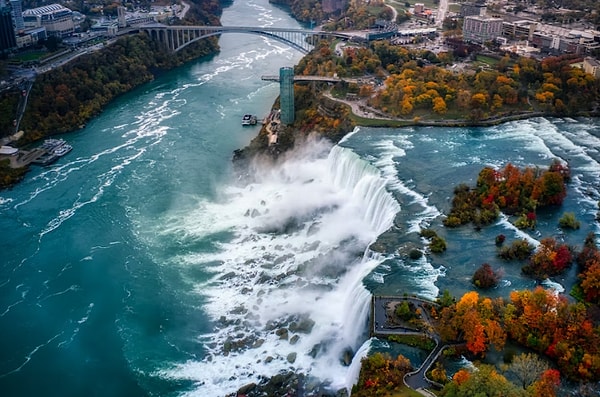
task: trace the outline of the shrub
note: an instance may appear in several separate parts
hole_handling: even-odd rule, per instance
[[[506,237],[502,234],[498,234],[495,239],[495,243],[497,246],[501,246],[504,242]]]
[[[514,241],[509,247],[503,246],[499,253],[500,257],[506,260],[524,260],[528,258],[532,254],[535,249],[535,247],[527,242],[528,241],[524,239]]]
[[[561,274],[564,270],[570,266],[573,260],[573,256],[569,247],[565,244],[558,244],[556,240],[552,238],[546,238],[541,240],[540,245],[530,259],[528,264],[522,268],[524,273],[541,279]]]
[[[438,236],[436,236],[431,240],[430,247],[431,251],[435,253],[440,253],[446,250],[447,249],[447,245],[446,241],[442,238]]]
[[[421,250],[417,249],[412,249],[409,253],[409,258],[413,260],[416,260],[421,258],[423,254]]]
[[[529,212],[527,213],[523,213],[515,222],[515,226],[520,229],[534,229],[536,225],[536,216],[534,212]]]
[[[479,288],[486,289],[491,288],[496,286],[500,280],[502,275],[500,271],[494,271],[488,263],[484,263],[476,270],[472,277],[472,282],[475,286]]]
[[[437,236],[437,234],[434,230],[430,229],[422,229],[420,233],[421,236],[428,239],[432,239],[432,238]]]
[[[431,229],[422,229],[420,233],[421,236],[430,240],[430,250],[435,253],[440,253],[446,250],[447,246],[446,242],[443,238],[439,237],[435,231]]]
[[[570,212],[567,212],[563,214],[563,215],[559,220],[559,226],[563,229],[571,229],[575,230],[580,228],[580,223],[576,218],[574,213]]]

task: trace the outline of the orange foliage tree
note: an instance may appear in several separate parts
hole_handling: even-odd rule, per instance
[[[510,298],[511,302],[507,304],[504,313],[504,326],[510,337],[522,344],[547,355],[556,361],[561,372],[568,377],[587,381],[600,379],[600,327],[595,327],[587,317],[587,310],[582,303],[571,304],[563,297],[538,287],[533,291],[512,291]]]
[[[491,344],[498,350],[502,349],[506,340],[506,334],[502,328],[498,320],[500,318],[498,310],[502,303],[501,301],[493,301],[489,298],[481,298],[477,292],[472,291],[467,293],[455,304],[449,307],[442,309],[440,316],[439,328],[441,337],[445,340],[464,340],[469,351],[477,355],[483,355],[488,349]]]

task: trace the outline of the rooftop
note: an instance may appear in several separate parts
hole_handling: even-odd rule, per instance
[[[23,16],[28,16],[39,15],[50,14],[55,13],[61,11],[71,11],[71,10],[59,4],[51,4],[49,5],[40,7],[26,10],[23,12]]]

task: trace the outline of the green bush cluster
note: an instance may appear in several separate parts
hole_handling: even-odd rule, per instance
[[[503,246],[500,250],[498,254],[502,259],[509,260],[524,260],[530,257],[535,249],[535,247],[526,240],[522,239],[523,240],[516,240],[509,246]]]
[[[435,231],[431,229],[422,229],[420,233],[421,236],[429,240],[429,247],[432,252],[436,253],[440,253],[444,252],[447,248],[447,244],[445,240],[437,235]]]
[[[567,212],[563,214],[563,215],[559,220],[559,226],[563,229],[571,229],[575,230],[580,228],[580,223],[576,218],[574,213],[570,212]]]

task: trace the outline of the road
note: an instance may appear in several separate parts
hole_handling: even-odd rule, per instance
[[[445,18],[446,14],[448,10],[448,0],[440,0],[439,4],[435,23],[436,27],[441,28],[443,22]]]
[[[391,6],[393,5],[386,4],[386,6],[392,10],[393,14],[393,16],[391,20],[392,22],[396,22],[396,21],[398,14],[398,13],[395,7]]]

